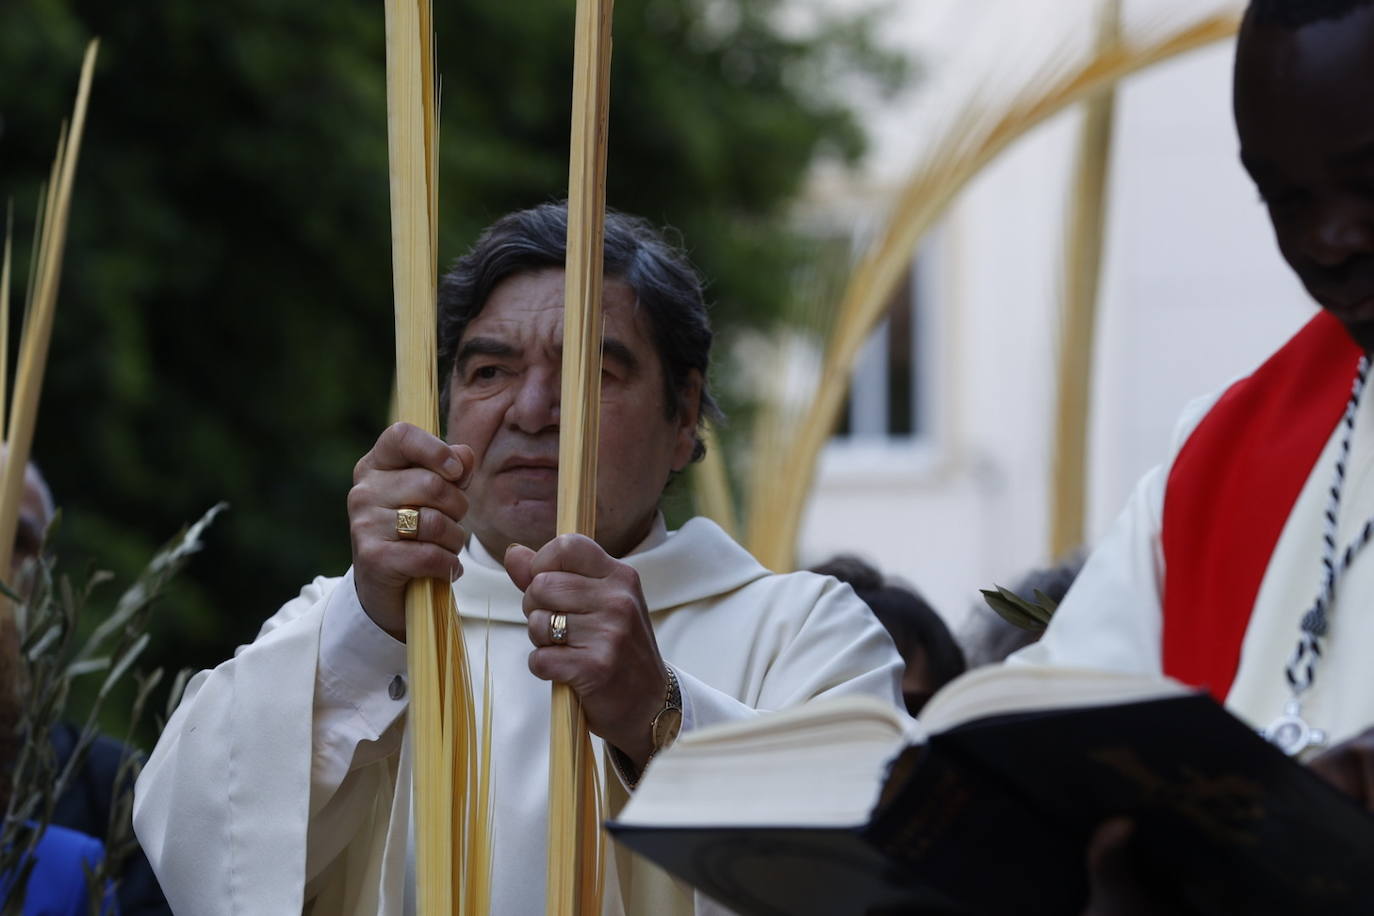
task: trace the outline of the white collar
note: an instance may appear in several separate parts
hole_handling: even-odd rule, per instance
[[[646,539],[622,560],[637,570],[648,609],[653,613],[729,592],[771,573],[712,521],[701,517],[693,518],[677,531],[669,532],[660,513]],[[455,584],[455,596],[460,613],[476,617],[490,615],[493,620],[524,624],[520,594],[503,568],[473,537],[461,555],[465,571]]]
[[[659,546],[667,540],[668,534],[663,514],[660,510],[655,515],[648,533],[626,556],[632,556]],[[464,552],[468,555],[464,559],[471,559],[482,565],[504,572],[504,566],[502,562],[493,557],[477,537],[473,536],[468,539]]]

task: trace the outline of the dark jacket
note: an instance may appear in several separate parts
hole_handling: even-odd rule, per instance
[[[74,774],[66,792],[58,799],[51,822],[102,839],[106,837],[110,813],[116,794],[115,780],[125,756],[139,752],[109,737],[99,736],[91,746],[83,766]],[[117,897],[121,916],[171,916],[171,912],[145,855],[139,847],[130,855],[119,878]],[[51,738],[60,771],[72,754],[80,731],[70,723],[60,723],[52,729]],[[127,780],[121,790],[132,792],[132,780]]]

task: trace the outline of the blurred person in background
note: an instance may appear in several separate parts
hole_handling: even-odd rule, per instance
[[[34,850],[32,868],[22,889],[12,888],[14,873],[0,873],[0,897],[11,892],[22,902],[21,916],[86,916],[90,910],[86,869],[96,869],[104,855],[103,843],[86,833],[53,822],[44,830]],[[7,614],[0,641],[0,775],[0,811],[7,810],[13,790],[12,774],[23,736],[18,733],[23,703],[19,657],[19,645],[11,619]]]
[[[20,595],[27,596],[31,593],[35,563],[42,551],[47,530],[55,514],[55,507],[48,484],[35,463],[30,462],[26,468],[12,553],[10,574],[6,582]]]
[[[833,577],[848,584],[873,612],[892,638],[905,663],[902,690],[906,709],[915,717],[933,694],[964,671],[966,666],[963,652],[939,614],[914,590],[889,581],[872,565],[853,555],[838,555],[810,568],[812,572]]]
[[[89,900],[85,870],[96,867],[105,854],[102,843],[95,837],[105,836],[105,820],[97,824],[57,816],[59,812],[71,814],[59,803],[52,820],[37,843],[31,872],[23,889],[14,891],[22,900],[23,916],[82,916],[88,912]],[[6,612],[0,625],[0,775],[0,811],[7,810],[14,787],[11,773],[24,736],[19,732],[24,701],[24,679],[20,662],[20,640],[12,613]],[[26,465],[10,569],[5,581],[17,594],[27,597],[32,591],[35,569],[54,510],[51,493],[36,465]],[[70,755],[70,747],[54,733],[58,772]],[[11,892],[12,874],[0,874],[0,891]],[[112,791],[115,774],[111,770],[106,795]]]
[[[81,839],[107,836],[112,812],[120,795],[134,791],[131,778],[119,779],[119,771],[127,759],[139,752],[108,736],[98,735],[89,747],[80,767],[75,770],[62,795],[55,802],[49,834],[85,834]],[[15,538],[9,581],[18,593],[27,597],[33,586],[36,565],[56,510],[52,494],[38,466],[30,461],[26,469]],[[121,916],[158,916],[171,913],[142,848],[134,847],[118,876],[117,897]],[[55,772],[60,773],[74,753],[82,730],[72,722],[59,722],[51,729],[50,738],[55,755]],[[18,636],[11,624],[5,627],[3,649],[9,662],[3,682],[8,685],[15,680],[15,703],[22,702],[18,678]],[[92,839],[93,846],[70,838],[54,840],[65,847],[84,846],[84,857],[91,862],[100,858],[101,843]],[[71,887],[80,891],[81,912],[85,912],[85,883],[78,867],[76,874],[80,881]],[[19,719],[16,705],[13,718],[1,724],[6,735],[11,734]],[[132,837],[132,824],[125,824],[124,835]]]
[[[1045,631],[1015,625],[991,608],[985,600],[974,604],[967,619],[961,627],[958,636],[970,669],[1001,662],[1014,653],[1037,642]],[[1086,554],[1079,552],[1059,564],[1031,571],[1009,589],[1026,602],[1039,603],[1038,592],[1057,605],[1062,602],[1083,566]]]

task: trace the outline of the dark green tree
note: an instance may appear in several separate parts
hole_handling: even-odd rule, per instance
[[[96,0],[10,0],[0,6],[0,195],[15,199],[22,265],[37,191],[73,96],[81,49],[91,35],[102,40],[55,335],[35,451],[66,514],[60,550],[67,563],[85,557],[127,579],[170,533],[222,498],[232,505],[156,620],[151,662],[170,668],[214,665],[314,572],[341,573],[349,561],[344,502],[352,467],[384,424],[392,368],[382,9],[378,0],[165,0],[137,3]],[[863,151],[863,133],[838,87],[864,81],[886,91],[907,78],[904,60],[875,46],[875,20],[851,17],[793,30],[781,27],[782,0],[620,0],[616,8],[609,202],[679,229],[710,285],[718,326],[765,322],[780,311],[789,275],[809,249],[784,218],[811,166],[824,157],[854,163]],[[566,194],[573,0],[465,0],[437,5],[438,56],[442,73],[441,252],[453,258],[495,215]]]

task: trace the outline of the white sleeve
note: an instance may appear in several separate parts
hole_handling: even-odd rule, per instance
[[[1008,662],[1049,666],[1090,668],[1142,674],[1160,673],[1162,557],[1158,546],[1166,471],[1163,466],[1151,470],[1140,482],[1106,537],[1097,545],[1053,617],[1043,639],[1009,657]]]
[[[134,827],[174,911],[202,915],[301,913],[306,886],[346,845],[367,802],[349,791],[350,777],[400,746],[400,729],[394,726],[405,707],[404,694],[393,700],[391,680],[404,669],[404,647],[379,630],[371,634],[351,613],[357,604],[349,576],[342,580],[317,579],[267,621],[253,643],[240,648],[232,659],[194,677],[138,780],[134,808]]]
[[[777,653],[753,659],[759,670],[767,673],[751,687],[753,695],[744,700],[714,686],[667,658],[677,677],[682,701],[682,732],[750,718],[762,712],[794,706],[819,697],[865,693],[876,696],[905,711],[900,686],[904,664],[891,639],[874,614],[845,583],[810,573],[793,573],[784,578],[791,581],[757,600],[769,602],[778,632],[787,632]],[[613,770],[627,790],[631,788],[622,767],[629,762],[612,754]],[[773,583],[785,577],[772,576]]]
[[[1147,675],[1162,674],[1162,596],[1164,565],[1161,542],[1163,505],[1170,464],[1155,467],[1140,480],[1121,514],[1094,550],[1054,615],[1043,639],[1008,658],[1008,662],[1063,667],[1089,668]],[[1220,397],[1220,392],[1195,400],[1187,406],[1175,430],[1172,454],[1176,456],[1193,430]]]
[[[328,597],[323,612],[314,704],[314,758],[312,762],[312,811],[325,800],[322,795],[338,785],[349,770],[368,764],[397,750],[399,738],[392,738],[385,749],[363,746],[383,738],[407,706],[408,686],[405,644],[386,633],[369,618],[357,600],[351,570]]]
[[[310,800],[306,871],[308,880],[318,875],[345,849],[370,811],[376,786],[361,771],[399,752],[402,737],[401,714],[407,709],[409,688],[405,644],[390,636],[369,618],[357,598],[351,569],[326,598],[323,610],[314,697]]]
[[[763,711],[782,709],[825,696],[870,694],[890,702],[899,710],[904,710],[900,686],[904,664],[892,640],[870,609],[857,597],[848,585],[809,573],[793,573],[788,578],[820,584],[819,594],[811,593],[809,610],[799,615],[795,609],[779,614],[778,628],[791,630],[780,650],[774,657],[756,660],[766,673],[749,703],[714,688],[678,668],[684,707],[684,731],[747,718]]]

